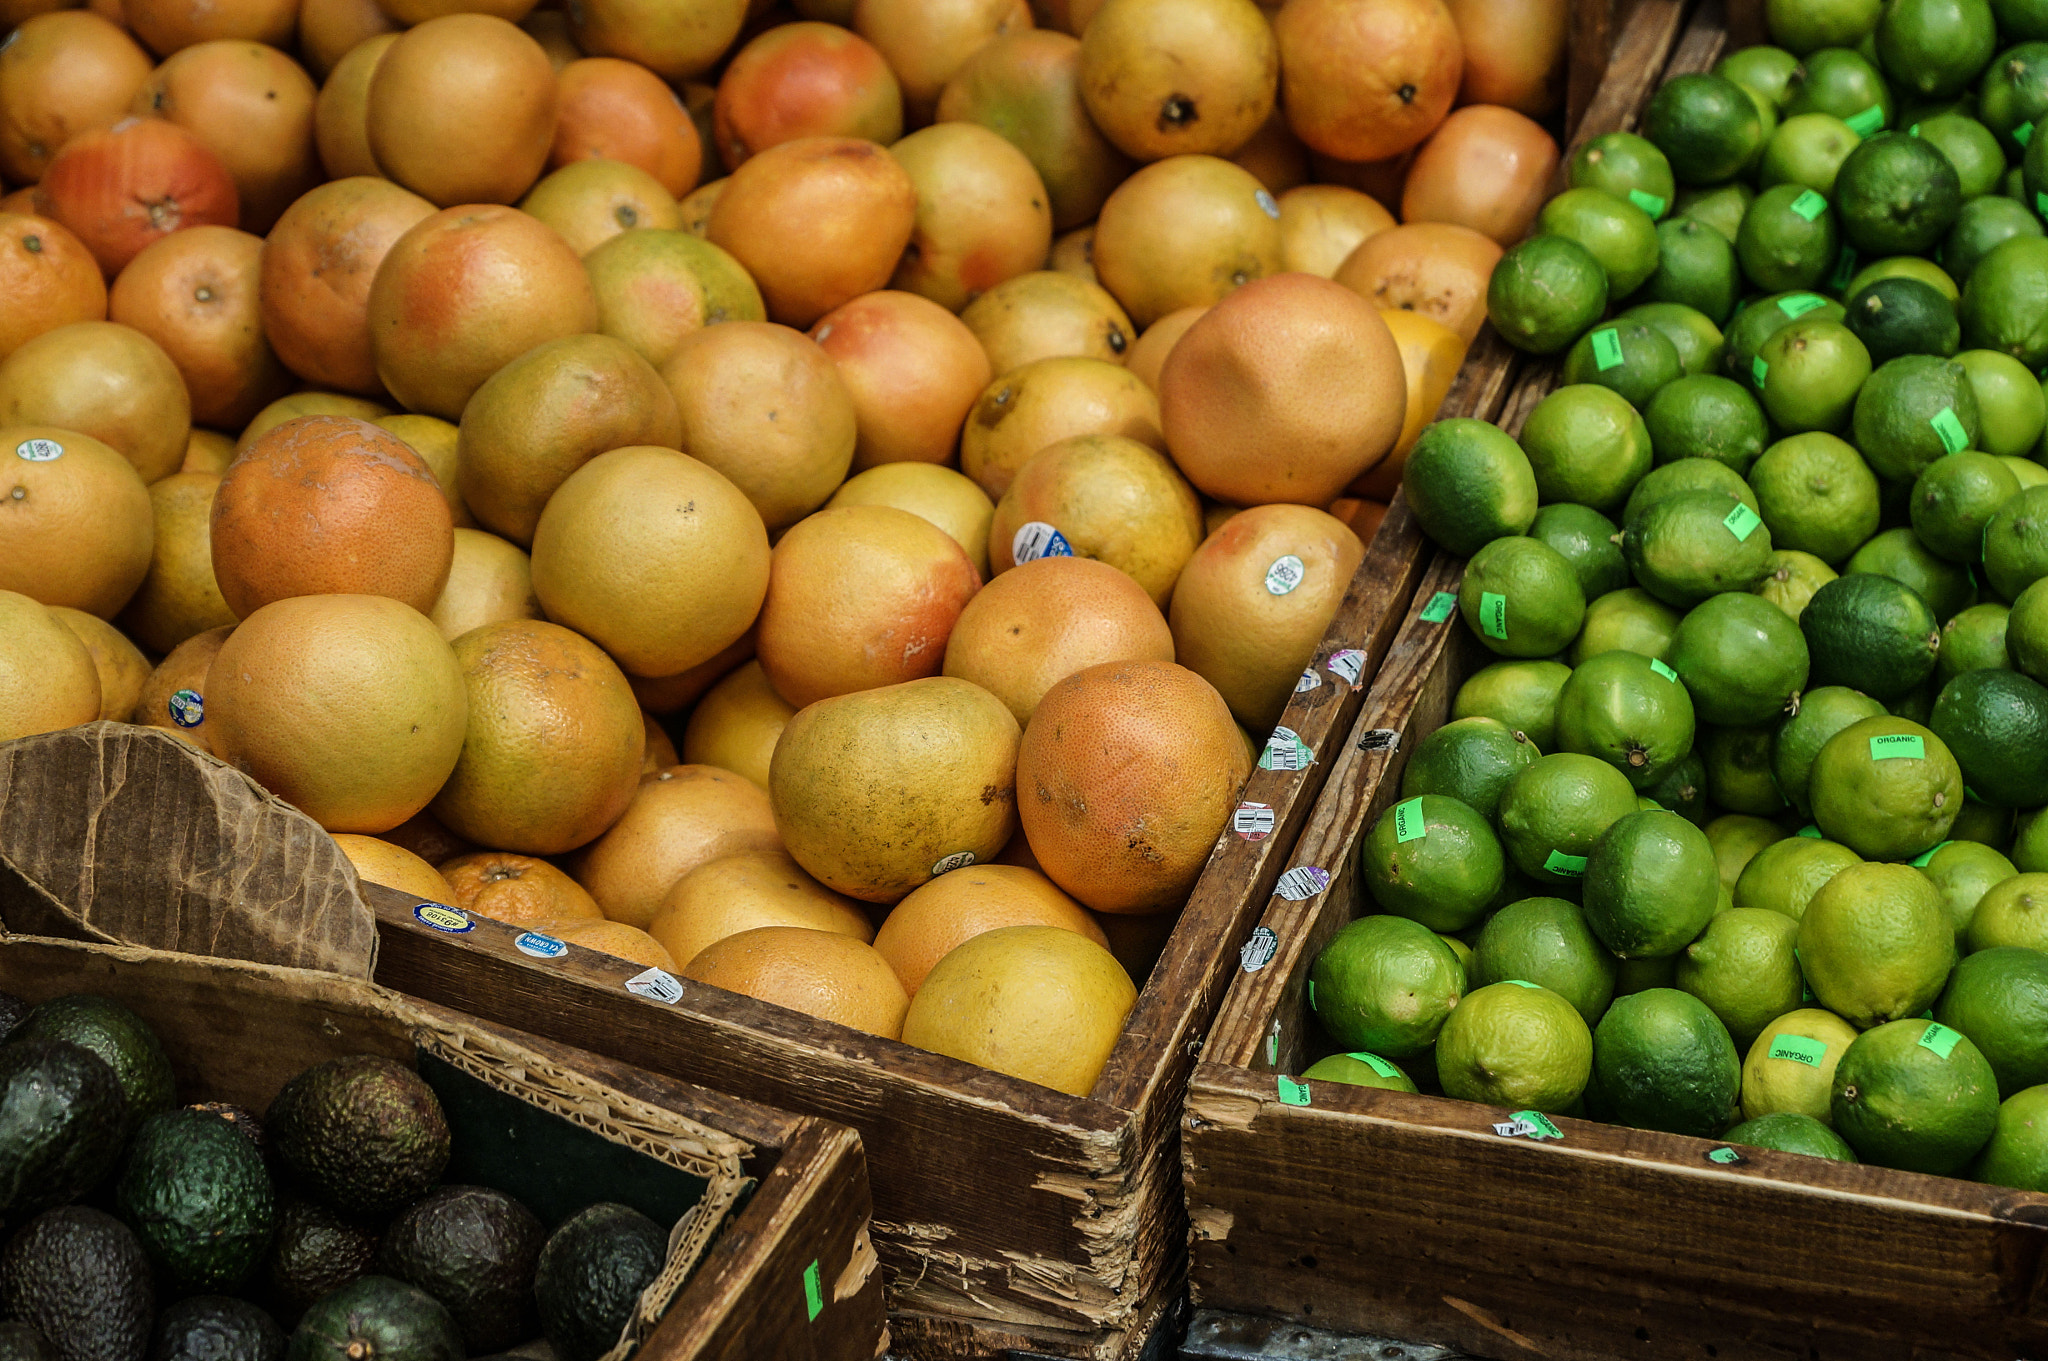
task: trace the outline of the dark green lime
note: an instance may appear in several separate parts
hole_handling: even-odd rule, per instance
[[[1402,474],[1402,487],[1409,506],[1429,536],[1448,551],[1466,557],[1496,538],[1525,532],[1538,510],[1538,488],[1529,460],[1515,440],[1490,423],[1469,418],[1452,418],[1430,424],[1412,449]]]
[[[1738,265],[1730,241],[1715,228],[1689,215],[1668,218],[1658,224],[1659,266],[1634,296],[1647,302],[1678,303],[1694,308],[1718,326],[1728,320],[1740,290]]]
[[[1817,686],[1843,686],[1857,689],[1884,703],[1906,695],[1931,675],[1941,639],[1933,611],[1917,593],[1888,577],[1856,572],[1822,586],[1808,603],[1799,623],[1810,652],[1810,683]]]
[[[2023,203],[2000,194],[1991,194],[1972,200],[1964,204],[1939,253],[1941,265],[1959,283],[1966,285],[1969,277],[1983,257],[2005,241],[2018,237],[2041,237],[2044,233],[2041,219]]]
[[[1665,809],[1685,817],[1696,825],[1704,825],[1709,816],[1704,766],[1696,752],[1672,764],[1661,778],[1641,792]]]
[[[1967,451],[1937,460],[1922,472],[1914,485],[1911,506],[1913,532],[1930,552],[1951,562],[1972,564],[1980,559],[1985,530],[1996,511],[2019,491],[2018,481],[2000,459],[1975,451]]]
[[[1858,1161],[1852,1149],[1827,1125],[1812,1116],[1797,1112],[1782,1111],[1745,1121],[1725,1131],[1720,1138],[1730,1144],[1852,1163]]]
[[[1870,59],[1844,45],[1810,51],[1802,59],[1801,70],[1792,77],[1783,111],[1787,118],[1810,112],[1827,113],[1839,118],[1865,139],[1892,125],[1895,107],[1891,90]]]
[[[1690,694],[1700,721],[1718,725],[1751,725],[1767,723],[1795,710],[1797,697],[1806,685],[1809,668],[1808,646],[1798,625],[1776,606],[1756,595],[1731,592],[1710,597],[1687,613],[1673,638],[1669,661]]]
[[[1553,548],[1573,566],[1587,601],[1629,585],[1628,568],[1616,541],[1618,526],[1611,520],[1588,507],[1572,503],[1554,503],[1542,508],[1529,528],[1528,536]]]
[[[1772,738],[1772,772],[1782,794],[1802,812],[1810,809],[1808,785],[1813,761],[1827,741],[1843,729],[1866,718],[1882,716],[1885,712],[1882,703],[1857,690],[1843,686],[1816,686],[1801,696],[1796,712],[1781,725]]]
[[[2048,954],[2024,947],[1999,946],[1969,954],[1956,966],[1933,1010],[1935,1020],[1970,1037],[1992,1067],[2002,1098],[2048,1081]]]
[[[1428,794],[1389,807],[1361,841],[1359,868],[1374,901],[1385,911],[1420,923],[1432,931],[1457,931],[1478,921],[1502,885],[1506,859],[1489,821],[1470,807],[1452,798]],[[1370,1040],[1338,1036],[1343,1043],[1371,1044]]]
[[[1721,371],[1726,342],[1719,326],[1707,315],[1694,307],[1677,302],[1653,301],[1640,303],[1624,311],[1617,320],[1647,325],[1671,342],[1679,357],[1682,376],[1696,376]]]
[[[1718,374],[1684,377],[1658,390],[1643,415],[1657,463],[1669,463],[1691,458],[1710,458],[1740,474],[1746,472],[1764,447],[1769,429],[1759,402],[1739,384]]]
[[[1550,989],[1572,1003],[1590,1026],[1598,1023],[1613,998],[1619,962],[1592,934],[1579,905],[1558,897],[1536,896],[1510,903],[1488,920],[1474,947],[1470,983],[1472,989],[1513,979]]]
[[[1864,142],[1845,159],[1838,174],[1833,201],[1844,240],[1867,258],[1930,251],[1952,227],[1961,205],[1961,184],[1953,164],[1932,145],[1902,133],[1882,133]]]
[[[1881,365],[1902,355],[1916,354],[1946,357],[1954,355],[1960,343],[1960,328],[1955,306],[1935,288],[1919,280],[1897,277],[1876,280],[1848,298],[1846,324],[1866,346],[1872,365]]]
[[[1681,189],[1675,204],[1675,212],[1680,216],[1690,218],[1711,227],[1732,246],[1742,218],[1756,194],[1747,183],[1736,181],[1722,184]]]
[[[1821,48],[1854,46],[1875,32],[1882,8],[1880,0],[1837,0],[1833,3],[1819,4],[1809,0],[1767,0],[1763,7],[1765,20],[1773,41],[1791,53],[1803,55]]]
[[[1952,360],[1926,355],[1906,355],[1883,364],[1874,371],[1855,400],[1851,440],[1880,479],[1908,484],[1936,459],[1974,445],[1979,433],[1979,408],[1963,366]]]
[[[2020,234],[1996,246],[1978,260],[1962,293],[1959,311],[1964,346],[2007,353],[2031,370],[2039,371],[2048,361],[2048,238]],[[2036,150],[2030,148],[2029,165],[2037,159]],[[2048,149],[2048,137],[2043,137],[2039,145]]]
[[[1661,331],[1643,323],[1619,320],[1594,327],[1567,351],[1561,376],[1565,384],[1592,384],[1611,389],[1640,411],[1660,388],[1685,374],[1676,348]]]
[[[1885,75],[1895,89],[1912,92],[1924,98],[1946,98],[1966,89],[1990,61],[1996,47],[1996,24],[1987,0],[1889,0],[1875,33],[1878,56]]]
[[[1584,615],[1585,598],[1572,565],[1548,546],[1526,537],[1506,537],[1489,543],[1470,558],[1458,594],[1459,613],[1487,648],[1510,657],[1538,658],[1561,651],[1578,631]]]
[[[1760,193],[1745,214],[1735,241],[1736,255],[1745,275],[1757,287],[1769,292],[1812,288],[1824,280],[1836,257],[1839,240],[1836,219],[1825,196],[1801,184],[1779,184]]]
[[[1591,139],[1575,153],[1567,168],[1568,187],[1599,189],[1636,204],[1654,219],[1662,219],[1668,212],[1677,191],[1670,164],[1662,152],[1647,139],[1632,133],[1615,131]]]
[[[1985,69],[1977,88],[1978,117],[1996,135],[2006,152],[2017,160],[2030,142],[2034,125],[2048,115],[2048,42],[2023,42],[1999,54]]]
[[[1664,84],[1652,98],[1641,124],[1644,135],[1666,155],[1678,183],[1709,186],[1731,178],[1744,168],[1763,142],[1763,123],[1754,100],[1743,87],[1723,77],[1703,73],[1682,75]]]
[[[2026,488],[2000,508],[1986,528],[1983,540],[1983,564],[1987,582],[2005,601],[2014,602],[2035,582],[2048,576],[2048,485]]]
[[[2048,39],[2048,0],[1992,0],[1992,8],[2000,31],[2010,39],[2021,40],[2035,40]]]
[[[1708,797],[1715,805],[1737,814],[1766,818],[1778,815],[1788,803],[1774,781],[1771,768],[1771,727],[1740,726],[1736,727],[1703,727],[1698,738],[1697,746],[1706,770]]]
[[[1496,719],[1477,716],[1450,721],[1430,734],[1415,749],[1402,775],[1400,788],[1403,800],[1428,794],[1442,795],[1461,801],[1489,820],[1495,816],[1501,791],[1516,772],[1533,763],[1541,754],[1527,734],[1510,728]]]
[[[1706,1005],[1688,993],[1670,988],[1654,988],[1617,999],[1594,1032],[1594,1076],[1589,1088],[1595,1111],[1619,1125],[1711,1139],[1733,1124],[1738,1111],[1741,1059],[1725,1027]]]
[[[1598,260],[1578,242],[1563,236],[1537,235],[1513,247],[1496,264],[1488,286],[1488,318],[1502,337],[1519,349],[1548,355],[1564,348],[1605,312],[1608,298],[1608,279]]]
[[[1974,798],[1994,806],[2031,807],[2048,800],[2048,688],[2012,670],[1988,669],[1968,672],[1947,683],[1939,693],[1927,725],[1950,747]]]

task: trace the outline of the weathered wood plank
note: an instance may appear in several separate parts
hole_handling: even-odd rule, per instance
[[[1572,0],[1569,13],[1567,104],[1567,127],[1578,127],[1605,80],[1615,45],[1614,38],[1616,0]]]

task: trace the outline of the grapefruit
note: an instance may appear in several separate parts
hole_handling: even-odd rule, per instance
[[[1100,560],[1130,575],[1163,610],[1182,567],[1204,536],[1200,500],[1169,458],[1153,449],[1120,436],[1084,435],[1063,440],[1040,451],[1021,468],[998,504],[990,532],[990,567],[999,574],[1036,557],[1066,553]]]
[[[672,194],[654,176],[636,166],[614,160],[587,158],[574,161],[548,173],[519,202],[519,208],[555,230],[579,257],[619,234],[639,228],[673,230],[682,227],[682,213]]]
[[[69,8],[3,22],[11,31],[0,54],[0,178],[16,184],[34,184],[40,179],[59,150],[80,133],[107,127],[122,118],[154,65],[149,55],[121,27],[98,14]]]
[[[912,462],[880,465],[849,479],[833,495],[827,506],[872,505],[890,506],[916,514],[947,532],[965,552],[985,581],[988,567],[987,542],[995,504],[974,482],[952,469],[928,463]]]
[[[958,946],[987,931],[1015,926],[1044,925],[1074,932],[1106,948],[1109,941],[1095,918],[1042,874],[1034,869],[991,863],[955,871],[931,881],[897,903],[874,936],[875,945],[913,999],[931,970]]]
[[[194,135],[162,119],[129,117],[102,130],[86,131],[74,137],[52,158],[32,196],[36,212],[61,222],[83,242],[109,276],[116,274],[148,244],[179,229],[204,224],[239,225],[239,203],[233,178],[218,156]]]
[[[879,50],[897,75],[910,123],[914,126],[930,122],[939,96],[947,81],[981,48],[1008,34],[1031,29],[1034,21],[1025,0],[858,0],[852,11],[852,27]]]
[[[599,158],[632,165],[652,177],[672,197],[683,195],[697,184],[704,157],[699,133],[680,97],[648,69],[613,57],[591,57],[571,61],[557,73],[559,115],[548,158],[549,168],[558,168],[582,159]]]
[[[101,716],[100,675],[86,644],[51,611],[26,595],[0,588],[0,742],[90,722]]]
[[[576,923],[596,923],[605,920],[597,904],[582,886],[552,863],[530,856],[498,850],[469,853],[444,862],[439,870],[453,895],[448,901],[462,909],[512,924],[549,931]]]
[[[25,213],[0,213],[0,295],[9,298],[9,306],[0,318],[0,361],[28,339],[70,323],[102,320],[106,317],[107,289],[97,263],[79,240],[57,222]]]
[[[149,570],[155,533],[151,494],[128,461],[101,441],[54,426],[0,424],[0,590],[21,592],[47,605],[71,606],[110,619],[133,596]]]
[[[237,430],[293,386],[292,378],[263,335],[258,277],[264,246],[262,238],[224,226],[198,226],[162,238],[139,253],[117,278],[109,296],[109,320],[132,328],[154,341],[175,365],[191,403],[191,420],[205,426]]]
[[[1299,0],[1275,15],[1273,26],[1281,63],[1281,99],[1295,134],[1315,152],[1350,162],[1373,162],[1396,156],[1419,144],[1448,114],[1463,74],[1463,42],[1443,0]]]
[[[355,868],[361,881],[376,884],[429,903],[448,902],[451,898],[449,882],[433,866],[411,851],[387,841],[359,834],[341,833],[332,838]]]
[[[49,606],[50,613],[68,628],[86,647],[93,661],[99,682],[100,708],[97,717],[118,722],[127,722],[153,669],[136,645],[111,624],[98,616],[65,606]]]
[[[368,86],[366,129],[370,151],[384,174],[440,206],[514,203],[539,178],[554,141],[558,86],[553,66],[538,43],[514,24],[490,14],[459,13],[429,19],[401,34],[379,61]]]
[[[474,629],[496,622],[541,619],[542,611],[533,588],[529,556],[512,543],[482,530],[456,528],[453,532],[453,550],[447,582],[428,616],[450,643]]]
[[[597,299],[599,332],[623,340],[657,368],[666,363],[684,337],[701,327],[724,321],[763,321],[767,315],[757,286],[729,253],[689,232],[647,228],[619,234],[588,253],[583,260]]]
[[[864,911],[851,899],[829,890],[805,873],[785,851],[777,849],[740,852],[703,863],[679,878],[666,895],[647,931],[677,959],[690,960],[716,942],[743,931],[771,926],[798,927],[837,933],[867,943],[874,938],[874,928]]]
[[[1238,287],[1280,270],[1281,235],[1277,202],[1252,174],[1228,161],[1201,155],[1176,155],[1141,168],[1111,194],[1098,217],[1093,253],[1098,277],[1140,328],[1179,308],[1215,303]]]
[[[897,462],[949,463],[958,447],[962,423],[991,375],[987,356],[971,331],[949,310],[915,293],[886,289],[858,297],[822,317],[811,329],[810,337],[831,357],[854,406],[856,438],[852,469],[857,472]]]
[[[680,968],[673,957],[645,932],[623,924],[606,920],[571,919],[553,923],[549,929],[552,934],[572,944],[633,963],[674,973]]]
[[[892,287],[924,296],[955,312],[1000,282],[1042,267],[1051,245],[1052,225],[1048,193],[1029,159],[1000,135],[976,123],[939,123],[908,135],[888,149],[907,174],[918,198],[914,229],[891,281]]]
[[[1154,392],[1158,389],[1160,371],[1167,357],[1189,327],[1209,309],[1206,305],[1181,308],[1160,318],[1144,330],[1130,351],[1127,362],[1129,370]]]
[[[693,708],[682,740],[681,758],[688,763],[714,766],[740,775],[766,790],[773,751],[783,730],[797,710],[774,691],[757,659],[746,663],[715,684]]]
[[[1021,274],[996,285],[962,310],[960,319],[973,332],[987,354],[992,372],[1001,377],[1035,360],[1072,354],[1121,364],[1137,330],[1119,302],[1099,284],[1066,272],[1048,269]]]
[[[1185,152],[1229,156],[1253,138],[1273,110],[1279,72],[1274,33],[1253,0],[1105,0],[1081,34],[1081,89],[1092,119],[1118,148],[1139,161],[1152,161]]]
[[[1393,227],[1365,238],[1335,271],[1334,281],[1360,294],[1379,311],[1411,310],[1446,325],[1469,345],[1486,319],[1486,295],[1491,274],[1503,251],[1496,241],[1460,224],[1420,222]]]
[[[904,123],[901,89],[887,62],[870,42],[836,24],[801,21],[775,25],[752,39],[733,56],[717,86],[714,108],[717,147],[724,166],[734,169],[759,152],[798,138],[816,136],[852,137],[889,145],[902,135]]]
[[[462,498],[459,487],[459,427],[440,418],[410,413],[376,417],[372,423],[398,437],[426,463],[450,508],[452,523],[459,528],[475,528],[476,522]]]
[[[994,498],[1006,493],[1018,470],[1040,451],[1067,438],[1085,435],[1110,435],[1130,439],[1164,452],[1157,397],[1143,379],[1121,365],[1094,358],[1069,356],[1040,359],[1005,374],[982,391],[961,434],[961,469]]]
[[[212,752],[211,729],[206,726],[205,695],[211,665],[235,626],[225,625],[191,636],[166,655],[145,683],[137,699],[131,721],[141,725],[159,727],[200,750]]]
[[[368,108],[370,87],[381,61],[400,36],[395,30],[369,38],[345,54],[328,75],[315,102],[315,140],[323,170],[334,179],[377,176],[381,174],[368,140]]]
[[[315,140],[316,87],[304,70],[285,53],[262,42],[221,38],[182,48],[161,64],[137,93],[133,111],[161,118],[190,132],[219,158],[234,182],[240,209],[240,225],[257,234],[267,232],[287,206],[323,179]]]
[[[1345,186],[1330,184],[1304,184],[1279,195],[1282,269],[1332,278],[1348,256],[1367,238],[1397,225],[1392,213],[1371,196]]]
[[[684,977],[888,1039],[898,1038],[908,1000],[889,965],[864,941],[841,933],[790,926],[763,926],[729,936],[708,947],[681,968]]]
[[[609,919],[644,929],[653,920],[671,886],[697,866],[740,852],[779,850],[781,844],[766,791],[740,776],[705,765],[680,765],[642,777],[624,814],[579,856],[574,873]]]
[[[47,425],[91,436],[124,455],[147,484],[178,470],[187,447],[191,412],[184,382],[172,360],[152,339],[132,328],[105,321],[89,321],[56,328],[20,345],[0,365],[0,426]]]

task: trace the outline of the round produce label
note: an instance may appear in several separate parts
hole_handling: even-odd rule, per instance
[[[171,695],[167,706],[171,719],[181,728],[192,728],[201,724],[204,717],[203,698],[199,693],[189,689],[182,689]]]
[[[63,446],[58,441],[42,438],[32,438],[21,442],[16,447],[16,455],[23,460],[34,462],[49,462],[61,457],[64,451]]]
[[[1019,566],[1043,557],[1074,556],[1071,546],[1054,526],[1046,522],[1032,521],[1019,527],[1012,539],[1013,562]]]
[[[1288,554],[1276,559],[1265,572],[1265,587],[1269,593],[1278,596],[1289,594],[1300,585],[1305,576],[1305,564],[1297,555]]]

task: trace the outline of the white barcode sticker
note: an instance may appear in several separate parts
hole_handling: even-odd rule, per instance
[[[1315,866],[1301,866],[1289,870],[1279,876],[1276,886],[1276,893],[1290,901],[1303,901],[1323,891],[1328,885],[1331,877],[1327,871]]]
[[[1313,762],[1312,752],[1293,730],[1283,726],[1274,728],[1258,761],[1260,767],[1273,770],[1298,771],[1308,768]]]
[[[1319,687],[1322,683],[1320,676],[1311,668],[1304,670],[1295,687],[1295,693],[1303,693]]]
[[[64,449],[58,441],[42,438],[31,438],[18,444],[15,451],[18,457],[26,461],[41,462],[52,461],[62,456]]]
[[[1046,522],[1032,521],[1021,526],[1013,536],[1012,549],[1014,563],[1019,566],[1043,557],[1074,556],[1071,546],[1061,533],[1052,525]]]
[[[1256,842],[1272,834],[1276,825],[1275,812],[1269,804],[1247,800],[1236,807],[1232,816],[1232,829],[1243,839]]]
[[[651,967],[643,972],[625,981],[624,988],[635,995],[665,1004],[673,1005],[683,996],[683,989],[679,981],[669,973],[657,967]]]
[[[1268,568],[1264,579],[1267,592],[1277,596],[1289,594],[1300,585],[1305,576],[1305,564],[1297,555],[1288,554],[1276,559]]]
[[[1365,653],[1356,649],[1343,649],[1331,655],[1325,663],[1326,669],[1354,687],[1361,679],[1366,661]]]
[[[1277,936],[1270,928],[1260,926],[1255,928],[1251,936],[1240,950],[1240,963],[1242,971],[1249,973],[1261,970],[1271,961],[1277,951]]]

